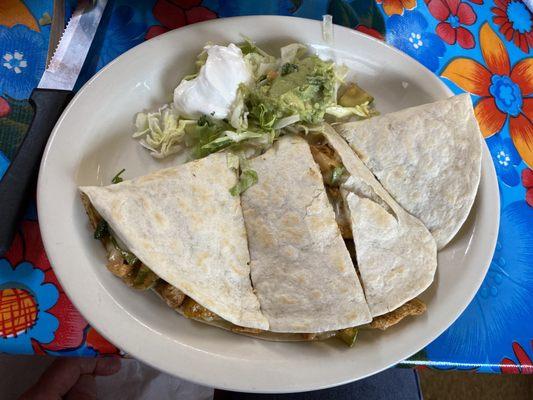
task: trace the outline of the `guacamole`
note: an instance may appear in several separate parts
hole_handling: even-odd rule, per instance
[[[258,121],[260,127],[264,128],[274,124],[276,120],[293,115],[298,115],[301,122],[314,124],[322,122],[327,108],[332,105],[336,104],[336,80],[333,62],[322,61],[318,56],[310,56],[301,59],[297,59],[290,63],[285,63],[277,70],[269,71],[261,81],[254,87],[250,88],[247,97],[247,105],[250,112],[250,116]]]

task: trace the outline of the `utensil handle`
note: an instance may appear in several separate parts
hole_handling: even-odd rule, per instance
[[[34,116],[29,128],[14,158],[0,182],[0,256],[6,253],[11,244],[17,222],[22,210],[28,190],[38,168],[41,156],[49,136],[62,112],[71,98],[73,92],[51,89],[35,89],[30,98],[30,103],[34,110]]]

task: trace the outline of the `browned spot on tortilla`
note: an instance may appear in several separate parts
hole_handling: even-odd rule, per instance
[[[236,263],[238,264],[231,264],[231,269],[237,274],[241,276],[244,276],[249,274],[250,269],[246,267],[246,264],[240,264]]]
[[[193,226],[196,225],[200,225],[204,223],[204,218],[199,214],[195,214],[191,216],[191,221],[193,222]]]
[[[118,220],[122,219],[122,214],[121,210],[123,206],[122,202],[120,200],[116,199],[112,200],[110,207],[112,217]]]
[[[295,299],[290,297],[291,296],[286,295],[282,295],[281,297],[280,295],[280,302],[283,304],[294,304],[296,303]]]
[[[247,230],[250,232],[254,232],[255,240],[260,243],[265,247],[274,247],[276,244],[276,238],[268,228],[268,227],[262,224],[254,222],[255,221],[253,218],[249,218],[247,222]],[[254,213],[246,213],[246,215],[254,216]]]
[[[165,221],[164,217],[158,212],[155,212],[154,214],[154,218],[157,222],[160,225],[164,225]]]
[[[197,264],[200,266],[204,266],[204,264],[207,260],[209,256],[209,253],[207,252],[199,252],[196,257]]]
[[[342,273],[346,272],[346,270],[347,264],[345,259],[340,254],[336,254],[334,259],[335,267]]]
[[[393,218],[384,208],[383,211],[384,212],[374,213],[374,221],[373,221],[376,226],[384,229],[388,229],[390,227],[391,223],[391,218]],[[370,201],[372,200],[367,200]]]
[[[346,317],[348,320],[352,320],[357,319],[358,316],[357,313],[353,312],[348,314],[347,313]]]
[[[290,212],[288,212],[283,215],[280,221],[280,224],[288,226],[293,226],[299,223],[300,219],[300,218],[299,214]]]
[[[150,208],[150,204],[145,198],[141,198],[141,203],[143,208],[146,210]]]
[[[143,239],[142,244],[145,249],[145,250],[149,250],[149,251],[153,249],[153,245],[150,241],[144,240]]]
[[[309,227],[310,230],[314,232],[319,232],[324,230],[330,228],[330,220],[325,218],[322,214],[318,214],[320,215],[311,215],[307,217],[307,223]]]

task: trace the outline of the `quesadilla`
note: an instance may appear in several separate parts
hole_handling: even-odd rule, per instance
[[[330,187],[326,190],[316,158],[316,149],[299,136],[287,136],[281,138],[263,155],[250,160],[246,165],[257,173],[259,181],[240,196],[230,195],[230,190],[237,182],[236,170],[228,168],[227,155],[219,153],[205,158],[128,181],[104,187],[81,187],[82,198],[97,239],[102,241],[108,252],[108,269],[127,284],[137,289],[152,289],[174,310],[186,317],[240,334],[275,341],[310,341],[338,337],[352,346],[359,326],[384,329],[398,322],[405,317],[423,312],[423,308],[405,305],[393,314],[377,318],[368,325],[378,313],[369,306],[344,239],[359,235],[361,231],[351,229],[351,216],[343,218],[348,225],[338,228],[339,204],[334,208],[331,201]],[[413,292],[408,291],[398,304],[409,299]],[[418,279],[422,276],[415,272],[411,279]],[[401,281],[399,291],[404,290],[405,281]],[[361,274],[364,283],[367,275]]]
[[[456,234],[466,219],[474,202],[480,179],[481,167],[481,151],[482,137],[472,107],[470,95],[462,94],[445,100],[406,109],[367,120],[336,125],[335,128],[348,143],[383,186],[404,209],[421,220],[434,236],[440,251]]]
[[[433,281],[437,265],[437,253],[435,240],[422,222],[405,211],[383,188],[365,165],[350,148],[338,133],[327,124],[324,128],[324,135],[329,145],[338,155],[346,172],[346,177],[340,187],[340,191],[344,200],[345,211],[349,214],[355,249],[357,264],[367,301],[372,317],[380,316],[396,309],[423,292]]]
[[[323,332],[365,324],[371,321],[369,310],[353,264],[335,220],[335,214],[328,200],[320,171],[312,156],[308,143],[299,136],[286,136],[279,139],[266,153],[251,160],[248,165],[258,174],[258,183],[243,193],[241,199],[251,259],[251,279],[263,313],[269,322],[270,330],[276,332]]]
[[[205,158],[160,171],[132,180],[104,187],[80,187],[81,192],[85,194],[94,208],[108,225],[119,248],[132,254],[153,273],[209,311],[236,325],[249,328],[268,329],[268,322],[262,313],[250,281],[249,255],[240,199],[231,195],[229,191],[237,182],[236,171],[228,169],[225,154],[214,154]]]

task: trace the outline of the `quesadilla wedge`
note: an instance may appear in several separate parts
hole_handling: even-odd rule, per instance
[[[193,252],[206,243],[191,240],[196,236],[181,233],[200,228],[195,226],[199,222],[196,214],[204,212],[204,220],[210,220],[215,234],[209,237],[211,241],[217,240],[220,231],[232,244],[239,243],[232,240],[229,235],[235,235],[240,228],[231,229],[232,220],[239,220],[238,213],[227,221],[217,213],[233,210],[233,202],[240,202],[239,197],[226,198],[226,194],[235,182],[232,171],[226,169],[225,154],[216,154],[194,162],[107,187],[81,187],[82,199],[96,238],[102,242],[108,253],[107,268],[129,286],[141,290],[151,289],[171,308],[185,317],[243,335],[271,341],[314,341],[337,337],[352,345],[357,332],[353,327],[316,332],[282,333],[268,331],[264,324],[265,318],[258,308],[257,298],[249,300],[260,315],[254,315],[251,323],[242,319],[236,321],[230,313],[212,304],[226,296],[217,286],[205,288],[204,282],[211,279],[213,275],[224,282],[224,274],[233,275],[224,267],[227,263],[225,258],[208,265],[217,268],[210,274],[201,264],[199,269]],[[157,248],[169,246],[164,234],[172,240],[190,241],[192,254],[182,253],[190,260],[190,264],[174,258],[181,258],[182,254],[169,251],[158,257],[150,254],[144,255],[142,248],[148,241]],[[241,289],[243,299],[250,295],[250,277],[243,279],[240,286],[231,289],[232,282],[225,286],[234,291]],[[159,221],[163,216],[172,223],[175,231],[172,235],[164,230],[158,233]],[[166,207],[174,208],[178,198],[184,215],[174,219],[174,213]],[[220,210],[191,207],[192,200],[212,205]],[[219,186],[215,185],[214,178],[204,181],[206,188],[198,189],[210,169]],[[200,294],[209,298],[207,302],[187,288],[206,290]],[[363,298],[362,308],[366,310],[367,317],[364,322],[371,321]],[[224,220],[224,229],[220,229],[215,220]],[[151,237],[147,237],[140,231],[149,230]],[[247,255],[241,257],[248,269]],[[201,270],[199,276],[188,268]],[[237,300],[234,309],[243,308]],[[175,260],[177,268],[168,265]],[[139,235],[144,242],[137,245]],[[232,314],[240,314],[231,309]]]
[[[323,131],[329,146],[337,153],[345,170],[345,178],[339,189],[344,200],[345,211],[349,214],[355,249],[357,264],[367,301],[372,317],[380,316],[396,309],[423,292],[433,281],[437,263],[437,252],[435,240],[422,222],[405,211],[383,188],[365,165],[350,148],[339,134],[326,124]]]
[[[225,154],[213,154],[208,157],[171,168],[158,171],[142,177],[105,187],[80,187],[81,192],[85,194],[93,207],[108,225],[115,241],[119,242],[119,248],[132,254],[150,271],[182,292],[203,307],[230,322],[246,328],[268,329],[268,322],[262,313],[250,281],[249,253],[239,197],[232,196],[228,190],[237,183],[237,172],[228,168]]]
[[[482,136],[473,112],[470,94],[462,94],[447,99],[360,121],[336,125],[335,128],[348,143],[383,186],[404,209],[422,221],[434,236],[440,251],[456,234],[468,216],[476,195],[481,173],[481,152]]]
[[[151,289],[171,308],[185,318],[233,332],[238,334],[270,341],[316,341],[336,337],[352,345],[357,333],[353,328],[335,331],[316,333],[276,333],[256,328],[248,328],[236,325],[222,318],[201,305],[177,288],[160,278],[129,252],[121,249],[109,234],[98,238],[107,250],[108,261],[106,265],[109,271],[119,278],[127,285],[141,291]],[[82,201],[86,210],[92,228],[97,232],[104,221],[90,202],[87,196],[82,193]],[[133,260],[133,264],[127,264]]]
[[[335,214],[328,200],[320,171],[312,156],[308,142],[300,137],[289,135],[281,138],[264,154],[249,161],[249,166],[258,174],[258,183],[243,193],[241,199],[251,258],[251,278],[264,315],[268,319],[271,332],[323,332],[361,325],[370,322],[371,318],[354,266],[335,220]]]

